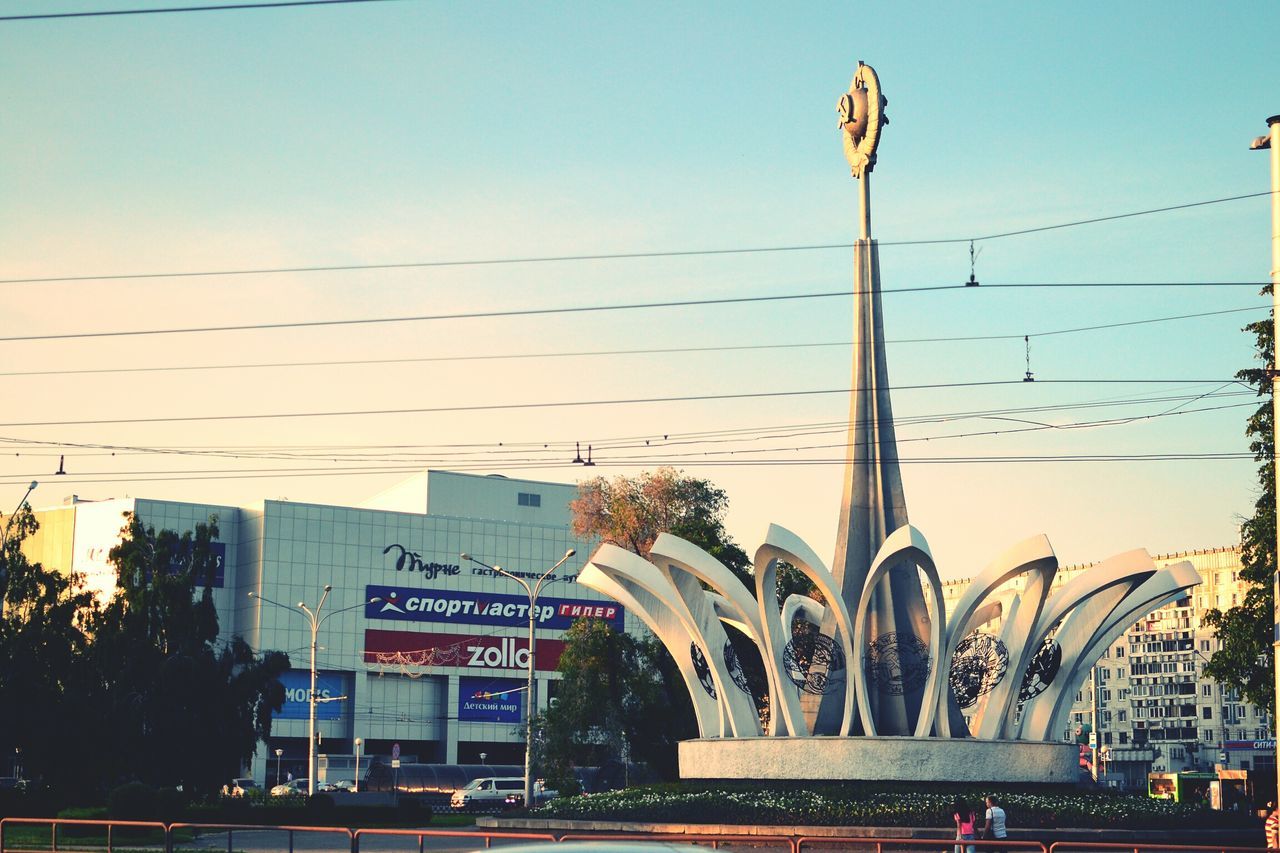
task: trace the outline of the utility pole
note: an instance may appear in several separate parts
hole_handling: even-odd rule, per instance
[[[1250,147],[1255,150],[1270,149],[1271,179],[1272,258],[1270,277],[1272,288],[1273,330],[1273,358],[1270,372],[1273,403],[1273,450],[1280,441],[1280,398],[1276,395],[1280,382],[1280,363],[1276,358],[1277,344],[1280,344],[1280,281],[1280,115],[1273,115],[1267,119],[1269,134],[1254,139]],[[1273,675],[1278,697],[1280,697],[1280,615],[1276,615],[1275,609],[1280,603],[1280,571],[1273,575]],[[1277,517],[1276,545],[1280,547],[1280,483],[1273,480],[1276,502]],[[1280,713],[1275,713],[1273,723],[1280,744]],[[1280,760],[1276,762],[1277,782],[1277,795],[1280,796]],[[1273,567],[1280,568],[1280,561],[1273,562]],[[1277,469],[1273,465],[1273,479]]]
[[[1099,729],[1098,691],[1099,687],[1098,668],[1096,664],[1091,668],[1091,726],[1092,730],[1090,735],[1091,745],[1091,769],[1094,782],[1097,783],[1099,774],[1098,759],[1101,736]]]
[[[464,561],[473,562],[498,574],[518,582],[525,590],[529,598],[528,611],[529,616],[526,703],[526,740],[524,792],[524,805],[527,810],[534,808],[534,767],[533,756],[534,742],[533,721],[536,711],[535,677],[536,609],[537,601],[543,586],[554,572],[577,552],[570,547],[558,562],[544,572],[533,586],[522,578],[496,565],[491,565],[466,553],[459,555]]]
[[[346,696],[326,698],[317,698],[317,680],[318,676],[316,660],[319,630],[325,621],[335,615],[365,606],[364,602],[337,610],[321,617],[321,611],[332,589],[330,583],[323,586],[323,592],[314,611],[303,602],[299,602],[296,610],[264,597],[254,591],[249,591],[247,596],[300,615],[305,615],[310,629],[310,688],[308,698],[309,721],[308,774],[308,796],[314,795],[316,780],[316,705],[325,702],[347,700]],[[381,597],[372,597],[367,603],[376,603],[381,601]]]

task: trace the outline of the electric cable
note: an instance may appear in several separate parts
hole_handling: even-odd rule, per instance
[[[824,389],[689,395],[591,400],[461,405],[388,409],[345,410],[248,414],[188,415],[48,421],[0,422],[0,428],[47,426],[72,426],[151,423],[177,423],[390,415],[565,408],[704,401],[800,397],[852,393],[852,388]],[[1223,378],[1203,380],[1181,379],[1062,379],[1036,380],[1038,385],[1058,384],[1071,385],[1096,384],[1204,384],[1223,383]],[[951,383],[931,383],[896,386],[886,390],[899,391],[932,390],[1020,385],[1025,383],[1020,380],[994,380]],[[1238,380],[1224,380],[1234,384]]]
[[[1251,407],[1253,403],[1239,403],[1195,409],[1183,409],[1178,407],[1157,413],[1061,424],[1047,424],[1031,422],[1021,427],[927,436],[899,438],[898,444],[930,442],[1051,430],[1091,429],[1196,413]],[[366,467],[348,468],[325,466],[313,468],[206,469],[119,471],[81,471],[79,476],[106,476],[121,477],[157,474],[174,475],[224,473],[323,472],[341,474],[348,470],[362,472],[370,470],[368,460],[342,460],[347,461],[366,461]],[[665,454],[667,459],[680,459],[691,462],[717,455],[737,455],[831,449],[843,449],[877,444],[873,441],[845,442],[828,443],[785,447],[766,447],[692,451]],[[466,465],[489,460],[424,458],[415,460],[399,459],[388,463],[389,468],[411,462],[418,466],[434,464]],[[652,454],[599,457],[599,465],[650,459]],[[559,463],[564,460],[536,457],[504,460],[501,464],[511,467],[519,467],[525,464],[553,461]],[[19,474],[7,473],[2,476],[28,478],[44,476],[42,471]],[[547,454],[563,454],[548,449]]]
[[[820,292],[611,304],[462,312],[427,315],[407,315],[369,318],[293,321],[245,324],[22,335],[0,337],[0,343],[80,339],[270,330],[479,319],[658,309],[848,297],[864,294],[848,290]],[[1025,288],[1232,287],[1241,286],[1262,287],[1266,282],[1129,282],[1125,283],[1018,283],[981,285],[986,288]],[[912,293],[949,290],[973,290],[963,285],[936,285],[904,288],[879,289],[879,294]]]
[[[827,243],[712,249],[641,251],[571,255],[449,260],[367,264],[325,265],[261,268],[238,268],[198,271],[175,271],[155,273],[96,274],[89,275],[0,279],[0,284],[21,284],[226,276],[238,276],[372,270],[504,265],[703,256],[817,251],[853,248],[854,243]],[[930,245],[979,242],[1224,203],[1272,195],[1270,190],[1104,216],[977,236],[931,239],[916,239],[876,242],[879,247]]]
[[[379,2],[388,2],[392,0],[273,0],[269,2],[249,2],[230,4],[176,7],[141,8],[76,12],[42,13],[0,16],[0,22],[119,16],[216,11],[237,11],[289,7],[340,5]]]
[[[853,341],[838,341],[803,343],[729,345],[715,346],[571,351],[554,352],[434,356],[385,359],[361,359],[198,365],[171,365],[113,368],[80,368],[26,371],[0,371],[0,377],[19,376],[82,375],[247,369],[350,366],[557,358],[675,354],[703,352],[730,352],[851,346]],[[1011,340],[1029,336],[1033,338],[1081,333],[1123,327],[1167,322],[1254,311],[1271,310],[1267,304],[1247,307],[1184,314],[1046,331],[1026,334],[1020,333],[922,338],[890,339],[884,342],[890,345]]]

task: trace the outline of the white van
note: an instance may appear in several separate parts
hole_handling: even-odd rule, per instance
[[[473,780],[452,795],[450,803],[453,810],[484,810],[488,809],[499,810],[504,807],[507,795],[515,792],[524,793],[524,777],[481,777]]]

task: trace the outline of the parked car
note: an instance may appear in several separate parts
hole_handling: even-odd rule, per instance
[[[542,780],[537,780],[534,786],[533,797],[535,806],[541,805],[559,796],[558,790],[548,789]],[[505,806],[509,809],[520,808],[525,806],[523,786],[520,791],[509,793],[505,799]]]
[[[336,780],[338,781],[326,782],[317,786],[317,791],[322,792],[331,793],[340,792],[347,793],[351,792],[354,787],[354,780]]]
[[[294,779],[279,785],[274,786],[270,791],[271,796],[288,796],[307,795],[309,787],[309,779]]]
[[[239,797],[244,796],[252,791],[259,791],[260,787],[254,778],[250,777],[239,777],[231,780],[228,786],[224,786],[223,793],[227,796]]]
[[[524,787],[524,779],[520,777],[482,777],[473,780],[452,795],[450,802],[451,808],[456,811],[473,810],[499,810],[503,808],[508,794],[522,792]]]

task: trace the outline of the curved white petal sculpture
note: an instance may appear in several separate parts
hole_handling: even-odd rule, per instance
[[[1063,701],[1063,697],[1073,697],[1107,647],[1123,634],[1129,625],[1143,616],[1181,597],[1192,587],[1201,583],[1201,578],[1189,561],[1182,561],[1158,572],[1127,595],[1098,628],[1076,658],[1074,666],[1062,681],[1058,705],[1048,731],[1053,733],[1065,726],[1071,705]]]
[[[925,537],[912,525],[903,525],[886,539],[871,566],[856,612],[852,648],[860,653],[866,646],[866,635],[873,595],[882,577],[892,568],[911,561],[924,573],[929,589],[930,652],[937,657],[945,648],[945,608],[940,580]],[[918,711],[913,736],[924,737],[931,733],[935,716],[943,697],[941,673],[949,670],[948,659],[940,657],[930,665]],[[857,702],[865,735],[876,736],[876,723],[871,704],[864,656],[859,653],[851,662],[850,668],[857,693]]]
[[[766,670],[770,672],[771,695],[779,698],[774,715],[782,717],[771,728],[773,734],[807,735],[809,731],[797,691],[786,687],[791,681],[785,677],[784,650],[790,635],[790,623],[783,629],[777,605],[777,566],[780,561],[792,564],[811,580],[827,601],[826,617],[835,619],[836,635],[831,640],[839,643],[845,658],[847,671],[853,660],[852,633],[848,610],[829,571],[808,545],[792,532],[778,525],[770,525],[764,543],[757,551],[755,559],[757,602],[765,645]],[[846,737],[851,732],[854,720],[854,686],[852,677],[845,676],[843,710],[839,734]],[[811,664],[809,676],[811,682],[818,676],[826,677],[827,672],[815,673]]]
[[[650,549],[649,559],[679,592],[699,636],[709,671],[715,684],[719,700],[728,720],[730,729],[736,737],[758,736],[761,732],[759,715],[752,697],[734,682],[724,659],[724,650],[730,641],[713,607],[707,600],[701,584],[706,584],[725,597],[742,621],[752,626],[751,635],[759,636],[758,610],[742,583],[720,562],[697,546],[671,534],[662,533]]]
[[[672,655],[691,698],[701,738],[713,738],[723,736],[722,715],[718,702],[704,690],[691,654],[693,641],[673,609],[659,596],[655,595],[632,577],[634,573],[644,574],[646,569],[656,575],[656,570],[639,556],[612,545],[601,546],[578,575],[578,583],[617,600],[640,618]]]
[[[1016,599],[1018,606],[1004,609],[1003,632],[1006,637],[1016,635],[1020,629],[1024,637],[1033,626],[1058,565],[1053,549],[1044,535],[1036,535],[1014,545],[996,559],[973,580],[956,606],[947,628],[947,642],[942,659],[949,670],[959,642],[982,623],[976,617],[1002,586],[1020,575],[1027,574],[1030,578],[1024,593]],[[981,710],[974,714],[970,732],[981,738],[992,738],[991,730],[996,727],[992,720],[1005,714],[1011,699],[1008,679],[1004,679],[986,697]],[[944,692],[937,711],[941,734],[948,718],[947,693]],[[1020,602],[1029,596],[1035,600],[1032,608],[1023,607]],[[1017,664],[1020,669],[1023,649],[1019,648]]]

